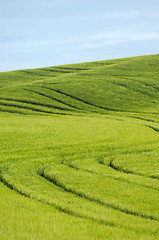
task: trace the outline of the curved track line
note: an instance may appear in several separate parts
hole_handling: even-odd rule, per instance
[[[153,96],[153,94],[150,94],[146,93],[143,91],[135,89],[133,89],[129,87],[123,83],[118,83],[114,81],[114,82],[109,80],[108,83],[122,87],[128,89],[128,90],[136,93],[136,92],[144,96],[145,98],[145,96],[149,98],[152,98]],[[143,99],[141,100],[145,102],[151,102],[147,99],[148,100]]]
[[[100,174],[91,170],[80,168],[76,166],[69,164],[66,165],[69,166],[69,167],[74,169],[78,171],[80,170],[81,171],[90,173],[96,175],[100,175],[100,176],[102,175],[108,178],[123,182],[129,183],[130,184],[139,186],[147,188],[153,190],[159,191],[159,188],[153,187],[146,185],[142,184],[132,181],[130,181],[126,179],[120,177],[116,177],[105,174],[101,174],[100,172]],[[110,167],[109,165],[105,165],[104,163],[98,163],[105,166]],[[145,177],[144,175],[143,177]]]
[[[43,88],[53,91],[57,93],[60,93],[61,94],[69,97],[76,100],[91,106],[106,110],[112,111],[116,111],[114,112],[119,111],[120,113],[120,110],[112,109],[96,105],[97,104],[93,104],[87,101],[81,99],[77,97],[71,95],[62,91],[53,89],[52,88],[44,87]]]
[[[50,99],[55,101],[59,103],[61,103],[67,106],[68,107],[75,108],[73,109],[74,111],[77,110],[75,111],[79,110],[77,111],[81,110],[85,111],[81,108],[79,108],[74,106],[70,104],[68,104],[65,102],[61,100],[58,100],[57,98],[49,96],[49,95],[42,93],[36,90],[24,89],[27,91],[29,91],[37,94],[41,96],[43,96]]]
[[[53,114],[53,112],[45,110],[42,111],[42,110],[27,106],[20,106],[22,105],[19,106],[15,104],[9,103],[4,103],[0,102],[0,105],[5,106],[18,108],[22,109],[26,109],[29,110],[44,113],[42,112],[46,113]]]
[[[117,109],[116,109],[104,107],[94,104],[79,98],[64,92],[60,90],[56,90],[52,88],[41,86],[42,88],[50,90],[54,92],[59,93],[62,95],[64,95],[76,100],[83,103],[88,105],[91,106],[101,109],[108,111],[123,113],[144,113],[142,112],[137,111],[139,112],[126,111]],[[151,112],[151,114],[157,114],[159,113]],[[146,113],[148,112],[143,112]]]
[[[115,170],[120,172],[124,172],[126,174],[132,174],[138,176],[142,176],[143,177],[155,179],[159,180],[159,177],[155,176],[150,176],[144,175],[140,173],[136,173],[130,170],[126,170],[121,168],[117,166],[113,163],[113,160],[111,160],[109,164],[109,166]]]
[[[24,103],[33,105],[38,106],[46,107],[54,109],[58,109],[68,111],[72,111],[74,110],[60,107],[54,106],[50,104],[39,103],[31,101],[19,99],[5,98],[1,98],[0,96],[0,100],[10,101],[13,102]]]
[[[138,212],[134,211],[130,211],[129,209],[123,208],[120,207],[108,202],[104,202],[99,199],[93,198],[94,197],[89,197],[83,193],[79,192],[68,187],[56,180],[56,178],[51,177],[47,176],[46,177],[44,173],[40,175],[46,179],[50,182],[51,182],[55,185],[59,187],[65,191],[73,194],[77,196],[88,200],[92,202],[92,201],[106,207],[111,208],[115,210],[120,211],[120,212],[135,216],[146,219],[157,221],[159,221],[159,218],[151,216],[152,215],[139,214]]]
[[[46,204],[55,208],[59,211],[61,212],[75,217],[84,219],[96,222],[100,224],[112,227],[121,228],[131,230],[135,231],[134,230],[134,228],[128,227],[118,224],[116,224],[112,222],[104,220],[100,220],[96,218],[88,216],[85,216],[76,212],[72,211],[69,209],[63,207],[51,201],[52,202],[50,202],[45,199],[38,198],[24,192],[23,192],[16,187],[6,181],[1,174],[1,170],[0,172],[0,182],[4,184],[5,186],[21,195],[28,198],[41,202],[42,204]],[[37,174],[42,177],[44,176]],[[46,178],[45,179],[48,181]]]

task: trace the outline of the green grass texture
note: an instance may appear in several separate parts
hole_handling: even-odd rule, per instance
[[[82,240],[129,240],[133,239],[154,240],[159,239],[159,54],[153,55],[60,66],[0,73],[0,240]]]

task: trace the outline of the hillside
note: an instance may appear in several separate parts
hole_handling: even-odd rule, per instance
[[[95,112],[106,113],[108,109],[110,112],[159,113],[159,84],[158,80],[159,74],[159,68],[158,61],[159,55],[154,55],[150,56],[147,56],[113,60],[97,62],[60,66],[31,70],[23,70],[4,73],[0,73],[0,105],[0,111],[16,112],[25,114],[50,113],[63,113],[71,114],[77,112]]]
[[[159,109],[159,55],[146,56],[59,66],[45,68],[22,70],[0,73],[0,136],[1,141],[0,148],[0,233],[1,239],[70,239],[155,239],[159,239]]]

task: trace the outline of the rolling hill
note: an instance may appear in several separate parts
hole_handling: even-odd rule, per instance
[[[159,239],[159,114],[159,54],[153,55],[59,66],[35,69],[22,70],[0,73],[0,136],[1,141],[0,148],[0,235],[2,239],[82,239]]]

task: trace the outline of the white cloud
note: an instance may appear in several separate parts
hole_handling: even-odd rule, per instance
[[[9,42],[5,42],[0,44],[2,48],[3,47],[9,48],[10,47],[12,48],[17,47],[15,48],[22,47],[38,47],[49,46],[53,46],[59,44],[64,44],[69,42],[69,40],[49,40],[51,41],[47,40],[34,40],[30,41],[21,41]]]
[[[97,43],[85,43],[82,45],[80,46],[83,48],[89,49],[90,48],[95,48],[107,46],[112,45],[118,43],[119,43],[119,41],[111,40],[109,41],[105,41]]]
[[[106,18],[114,19],[119,20],[124,20],[132,18],[139,16],[140,16],[140,12],[106,12],[105,17]]]
[[[33,48],[45,47],[49,46],[50,47],[54,47],[64,45],[68,47],[68,45],[69,45],[75,49],[90,49],[103,47],[107,46],[121,43],[126,42],[138,41],[153,40],[159,40],[159,33],[147,32],[140,33],[120,32],[103,32],[105,33],[101,33],[91,36],[84,36],[74,37],[66,39],[58,39],[54,40],[50,39],[51,40],[42,39],[36,40],[38,39],[29,40],[13,41],[5,42],[1,42],[1,47],[10,48]]]
[[[117,40],[144,40],[159,39],[159,33],[153,33],[149,32],[137,33],[121,32],[106,32],[108,33],[103,33],[97,34],[91,38],[94,40],[101,40],[105,39],[108,40],[112,39]]]
[[[104,33],[98,34],[92,37],[88,42],[88,39],[85,43],[81,44],[81,48],[95,48],[102,47],[110,45],[117,44],[123,42],[137,41],[154,40],[159,40],[159,33],[122,33],[111,32],[109,33]]]

